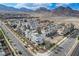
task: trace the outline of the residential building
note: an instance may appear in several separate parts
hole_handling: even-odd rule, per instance
[[[32,33],[31,36],[31,41],[38,45],[39,44],[45,43],[44,42],[44,38],[42,34],[34,33]]]
[[[63,26],[59,29],[57,30],[59,31],[57,31],[59,35],[64,35],[71,32],[74,28],[74,25],[72,24],[65,24],[65,26]]]

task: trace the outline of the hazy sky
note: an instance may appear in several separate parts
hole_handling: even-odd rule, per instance
[[[62,6],[67,7],[68,6],[72,8],[73,9],[79,10],[79,3],[63,3],[65,4],[61,3],[1,3],[4,5],[17,8],[22,8],[23,7],[31,9],[36,9],[40,7],[47,7],[45,8],[51,9],[55,8],[59,6]]]

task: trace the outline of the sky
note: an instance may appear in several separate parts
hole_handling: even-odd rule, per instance
[[[40,7],[44,7],[49,9],[53,9],[60,6],[69,7],[70,7],[75,10],[79,10],[79,3],[1,3],[4,5],[17,8],[22,8],[22,7],[34,10]]]

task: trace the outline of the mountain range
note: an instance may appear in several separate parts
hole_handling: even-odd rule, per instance
[[[31,9],[23,8],[18,9],[18,8],[11,7],[0,4],[0,11],[22,11],[24,12],[29,11],[33,11]]]
[[[59,16],[79,16],[79,11],[77,10],[73,10],[73,9],[69,7],[65,7],[61,6],[57,7],[54,9],[50,10],[44,7],[41,7],[35,10],[33,10],[26,8],[18,8],[20,9],[16,8],[7,6],[0,4],[0,12],[3,12],[1,11],[5,12],[9,11],[8,12],[12,11],[21,12],[27,12],[31,11],[40,12],[50,12],[54,15]]]
[[[52,10],[53,15],[60,16],[79,16],[79,11],[77,10],[73,10],[72,8],[68,7],[67,7],[60,6]]]

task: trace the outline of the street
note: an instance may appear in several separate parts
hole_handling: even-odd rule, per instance
[[[77,31],[75,30],[72,35],[68,36],[67,39],[64,39],[66,40],[59,45],[53,50],[52,51],[50,54],[50,56],[65,56],[69,54],[70,53],[68,52],[73,53],[69,51],[73,51],[72,47],[73,48],[75,48],[76,44],[77,46],[76,42],[76,38],[78,32],[78,30],[76,34],[75,32]],[[75,37],[73,37],[74,35]]]
[[[21,55],[24,56],[31,56],[31,55],[26,49],[23,44],[19,41],[20,39],[14,34],[12,32],[3,22],[0,22],[0,26],[1,26],[5,33],[5,36],[6,34],[9,38],[10,39],[11,39],[13,43],[15,48],[19,51],[20,51]]]

